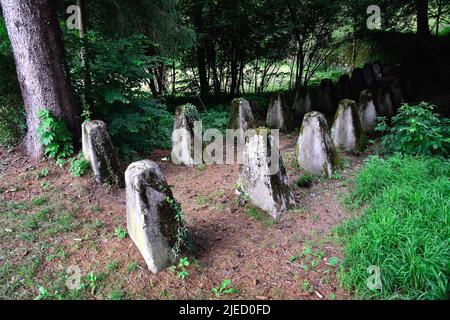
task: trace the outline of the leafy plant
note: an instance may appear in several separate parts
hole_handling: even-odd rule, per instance
[[[119,262],[117,261],[113,261],[109,263],[106,266],[106,270],[109,272],[117,271],[119,268]]]
[[[339,262],[339,259],[337,257],[333,256],[330,260],[329,263],[331,267],[337,266]]]
[[[91,290],[91,294],[94,295],[98,285],[97,283],[98,279],[96,275],[92,272],[89,272],[87,276],[87,278],[88,284]]]
[[[310,187],[316,178],[314,175],[309,174],[305,174],[301,176],[295,181],[295,186],[298,188],[306,188]]]
[[[49,169],[48,168],[44,168],[39,172],[35,172],[34,177],[37,180],[44,177],[47,177],[49,173]]]
[[[172,271],[175,272],[180,279],[185,280],[189,275],[188,271],[186,269],[190,264],[187,257],[183,257],[185,258],[180,258],[179,262],[177,267],[172,267]]]
[[[230,279],[226,279],[224,280],[223,280],[219,287],[216,287],[212,288],[212,294],[215,295],[216,298],[220,298],[223,295],[238,294],[240,291],[232,287],[232,280]]]
[[[47,199],[47,198],[43,196],[39,196],[37,197],[32,200],[32,204],[35,206],[41,206],[46,203]]]
[[[193,123],[194,121],[198,121],[200,119],[198,111],[196,107],[196,106],[193,105],[188,103],[180,107],[180,110],[185,116],[188,121],[188,122]]]
[[[124,239],[127,235],[127,231],[121,226],[120,226],[115,229],[115,235],[120,239]]]
[[[38,289],[39,291],[39,295],[33,300],[44,300],[48,298],[49,296],[48,290],[44,287],[40,286]]]
[[[202,122],[203,128],[203,130],[214,129],[220,130],[224,135],[228,127],[229,117],[229,112],[227,111],[223,111],[215,109],[212,110],[209,110],[205,112],[200,113],[200,118]]]
[[[49,173],[49,169],[47,168],[43,168],[40,174],[41,177],[47,177]]]
[[[302,284],[302,286],[303,290],[309,292],[313,292],[313,288],[310,282],[308,281],[310,280],[305,279]]]
[[[398,152],[411,155],[421,154],[426,155],[438,155],[448,157],[450,153],[450,120],[442,117],[433,112],[434,106],[422,102],[420,105],[414,105],[404,104],[400,107],[397,115],[393,117],[390,126],[385,118],[381,118],[376,130],[385,133],[381,140],[382,146],[389,152]]]
[[[332,180],[342,180],[343,178],[342,174],[338,171],[334,171],[331,177]]]
[[[40,186],[43,191],[47,191],[49,190],[51,186],[48,182],[42,181],[40,182]]]
[[[125,294],[124,293],[122,290],[113,290],[110,294],[108,298],[110,300],[120,300],[124,299]]]
[[[140,152],[150,153],[154,148],[167,148],[171,146],[171,137],[173,126],[173,117],[166,109],[165,105],[152,97],[151,93],[146,90],[142,89],[144,84],[148,84],[155,79],[151,71],[167,61],[159,56],[148,55],[153,47],[152,41],[146,37],[139,34],[128,37],[111,37],[99,32],[92,31],[87,33],[83,44],[94,59],[90,59],[90,73],[92,80],[92,85],[89,98],[92,102],[90,113],[85,113],[84,118],[98,118],[106,122],[113,141],[121,157],[129,159],[137,159]],[[68,52],[71,74],[78,96],[85,92],[83,77],[83,67],[80,62],[78,50],[67,50]],[[67,33],[65,42],[69,48],[81,48],[80,38],[71,33]]]
[[[80,177],[84,176],[87,172],[89,168],[89,163],[84,157],[82,153],[79,153],[77,157],[69,159],[69,171],[68,169],[69,174],[70,174],[75,177]]]
[[[138,269],[139,265],[134,261],[133,261],[129,263],[127,267],[127,271],[128,273],[132,273],[136,271]]]
[[[51,159],[57,160],[69,157],[73,154],[73,148],[72,135],[63,119],[56,119],[48,109],[43,109],[38,112],[38,116],[40,123],[37,129],[38,136],[44,148],[44,152],[47,157]]]
[[[197,201],[198,205],[205,205],[207,200],[205,196],[199,196]]]
[[[243,185],[237,184],[236,187],[237,193],[238,191],[238,196],[236,199],[236,204],[241,206],[245,206],[246,203],[248,203],[250,199],[248,195],[244,190],[242,186]]]
[[[0,145],[7,146],[14,146],[20,142],[26,131],[26,117],[20,92],[14,60],[9,40],[3,18],[0,17],[0,83],[2,84],[0,87]]]
[[[166,200],[169,205],[175,212],[175,216],[177,224],[177,229],[175,237],[175,242],[172,248],[172,253],[175,258],[177,258],[184,247],[191,248],[191,245],[189,237],[183,210],[182,209],[180,203],[176,201],[173,197],[167,197]],[[161,189],[166,189],[166,186],[161,186]]]

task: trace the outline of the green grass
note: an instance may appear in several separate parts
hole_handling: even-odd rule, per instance
[[[354,191],[347,197],[346,202],[355,206],[367,205],[362,216],[348,221],[336,230],[338,234],[344,242],[344,258],[341,265],[340,278],[344,287],[355,292],[360,298],[379,299],[445,299],[449,297],[448,281],[450,274],[450,162],[436,158],[394,156],[386,160],[376,157],[368,159],[366,166],[355,179]],[[369,266],[378,266],[381,272],[382,290],[369,290],[366,284],[370,275],[367,270]]]
[[[245,215],[254,220],[260,221],[262,223],[263,227],[267,228],[276,225],[278,222],[261,209],[255,206],[248,204],[245,208]]]
[[[304,174],[297,179],[294,184],[296,188],[308,188],[312,185],[316,178],[314,175],[308,174]]]
[[[57,193],[52,196],[39,196],[26,201],[17,202],[0,200],[0,223],[2,227],[0,231],[0,240],[3,245],[1,255],[5,262],[0,268],[0,299],[33,299],[39,297],[39,299],[60,299],[76,297],[82,294],[69,291],[65,285],[65,275],[60,275],[57,270],[52,270],[42,274],[43,265],[56,259],[60,265],[65,267],[66,254],[57,236],[77,229],[80,223],[76,219],[76,213],[72,211],[66,211],[62,205],[55,200]],[[44,294],[47,289],[48,296]]]

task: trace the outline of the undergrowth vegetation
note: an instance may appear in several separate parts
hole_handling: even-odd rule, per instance
[[[145,89],[145,85],[152,77],[150,70],[160,62],[160,57],[150,56],[146,54],[152,43],[144,35],[135,35],[130,37],[117,39],[108,37],[91,31],[85,41],[89,54],[96,58],[91,60],[90,67],[92,85],[89,89],[91,119],[103,119],[107,124],[112,138],[122,158],[137,159],[139,153],[144,152],[148,153],[157,148],[166,148],[170,146],[170,141],[173,124],[173,117],[162,102],[153,98],[151,93]],[[69,55],[69,64],[75,89],[79,97],[86,93],[83,83],[83,68],[77,50],[70,50]],[[69,47],[79,47],[79,40],[74,34],[66,34],[66,40]]]
[[[37,129],[38,136],[44,148],[44,153],[48,158],[60,161],[73,155],[73,140],[72,135],[67,126],[64,120],[55,118],[50,110],[44,109],[39,111],[38,116],[40,123]]]
[[[435,155],[448,157],[450,153],[450,119],[444,118],[433,112],[433,106],[424,102],[418,105],[403,104],[399,109],[397,115],[392,118],[390,127],[387,123],[385,118],[379,125],[376,130],[385,133],[381,141],[384,148],[389,152],[399,152],[405,154],[414,154]]]
[[[1,83],[0,90],[0,145],[7,146],[12,146],[18,144],[25,133],[26,129],[25,114],[15,70],[15,66],[10,44],[3,19],[0,16],[0,79]]]
[[[450,198],[450,161],[436,158],[403,156],[397,155],[385,160],[378,157],[369,158],[366,166],[355,179],[354,191],[346,198],[346,204],[352,203],[356,207],[366,205],[363,216],[345,222],[337,231],[345,245],[343,262],[340,277],[345,288],[355,291],[358,296],[365,298],[400,299],[446,299],[449,293],[448,282],[450,274]],[[382,290],[370,290],[367,285],[369,275],[367,269],[372,266],[380,267]]]

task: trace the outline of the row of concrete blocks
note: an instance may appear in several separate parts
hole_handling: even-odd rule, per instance
[[[97,183],[115,185],[122,187],[125,185],[126,193],[126,211],[127,227],[129,235],[140,251],[150,271],[156,273],[172,264],[176,254],[172,251],[183,226],[178,207],[161,169],[154,161],[146,160],[133,163],[127,168],[124,177],[121,173],[117,156],[105,123],[101,121],[91,121],[83,124],[82,129],[82,144],[84,157],[88,160]]]
[[[335,86],[330,79],[323,79],[317,91],[306,89],[298,91],[293,98],[288,95],[278,94],[270,99],[266,120],[267,125],[272,128],[277,128],[286,131],[290,131],[294,129],[298,126],[298,119],[312,111],[318,111],[328,116],[334,115],[337,110],[340,101],[346,99],[350,99],[358,102],[362,92],[369,92],[372,96],[377,112],[381,116],[385,116],[390,117],[394,115],[398,107],[406,100],[412,100],[414,97],[414,91],[412,83],[409,79],[398,76],[384,76],[380,64],[367,64],[362,68],[358,68],[354,70],[351,77],[348,75],[342,75]]]
[[[119,163],[110,136],[104,123],[98,120],[83,124],[83,153],[90,164],[97,182],[126,185],[126,206],[127,228],[130,236],[140,251],[150,271],[156,273],[172,264],[178,254],[173,250],[180,238],[180,231],[184,228],[180,210],[159,166],[150,160],[145,160],[133,163],[126,170],[124,179],[120,176]],[[339,147],[349,151],[359,148],[363,142],[364,131],[373,130],[376,113],[375,106],[369,90],[361,92],[358,109],[354,101],[344,99],[340,102],[330,134],[324,115],[318,112],[309,112],[304,118],[298,141],[296,156],[299,164],[305,170],[315,174],[329,176],[338,164],[335,148]],[[281,157],[278,171],[270,176],[266,153],[271,143],[266,134],[257,134],[246,141],[244,153],[244,163],[241,167],[238,183],[238,193],[245,193],[253,204],[266,211],[277,220],[283,212],[296,206],[295,200],[289,186],[285,169]],[[254,121],[249,103],[242,99],[233,100],[230,121],[230,128],[241,128],[245,130],[252,127]]]

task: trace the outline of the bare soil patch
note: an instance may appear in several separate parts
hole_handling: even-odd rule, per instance
[[[170,269],[153,276],[147,269],[143,259],[129,237],[121,239],[114,233],[118,226],[125,227],[125,194],[123,190],[96,185],[90,177],[74,178],[47,160],[36,164],[18,150],[8,151],[0,148],[0,299],[36,298],[39,286],[46,288],[50,298],[70,299],[74,298],[91,299],[125,298],[138,299],[210,299],[212,287],[218,287],[224,279],[232,279],[232,284],[240,293],[219,297],[226,299],[352,299],[351,295],[339,287],[337,276],[339,265],[335,260],[341,258],[341,248],[330,236],[331,231],[350,215],[341,206],[341,195],[348,191],[349,179],[359,170],[366,155],[342,155],[345,167],[335,179],[320,179],[309,188],[295,188],[295,197],[299,205],[298,209],[286,213],[277,224],[264,215],[255,214],[237,204],[235,190],[239,166],[212,166],[188,168],[160,160],[171,153],[157,150],[150,158],[160,164],[177,200],[182,203],[195,251],[189,258],[188,279],[180,280]],[[303,172],[294,166],[295,136],[282,136],[282,152],[291,185]],[[67,268],[72,265],[80,267],[86,289],[70,292],[65,285]],[[94,281],[84,278],[90,271],[98,278]]]

